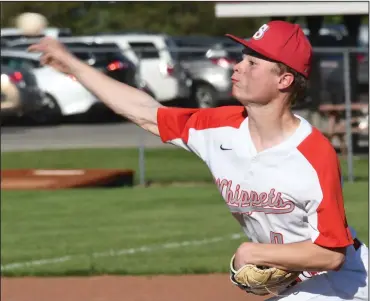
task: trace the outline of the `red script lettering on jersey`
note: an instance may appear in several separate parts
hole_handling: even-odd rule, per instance
[[[238,183],[235,187],[235,189],[232,188],[232,181],[225,179],[216,179],[215,181],[221,194],[224,198],[225,202],[231,207],[238,207],[242,209],[243,213],[247,214],[251,214],[253,212],[263,212],[267,214],[284,214],[292,212],[294,210],[295,206],[294,202],[287,200],[282,199],[282,193],[278,192],[276,193],[274,187],[267,194],[266,192],[258,193],[255,191],[248,191],[240,189],[240,185]]]

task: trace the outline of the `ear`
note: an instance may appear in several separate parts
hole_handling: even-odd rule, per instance
[[[284,73],[279,77],[278,88],[278,89],[282,90],[286,90],[287,89],[293,84],[294,80],[294,75],[290,73]]]

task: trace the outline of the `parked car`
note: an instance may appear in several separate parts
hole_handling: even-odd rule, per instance
[[[86,62],[91,66],[96,68],[115,80],[122,82],[137,88],[139,79],[136,66],[125,56],[120,51],[119,47],[114,43],[103,44],[91,42],[87,43],[64,41],[64,39],[60,39],[62,43],[68,47],[72,53],[80,59]]]
[[[177,56],[183,66],[189,73],[193,81],[192,90],[192,95],[191,99],[195,100],[195,105],[199,107],[215,107],[221,104],[230,103],[234,103],[235,99],[232,96],[232,84],[231,79],[234,65],[242,59],[242,48],[225,37],[191,36],[178,36],[172,38],[178,48]]]
[[[104,49],[109,53],[112,49],[120,51],[122,55],[132,62],[138,70],[134,80],[142,82],[138,86],[144,85],[149,92],[160,102],[166,102],[181,99],[186,99],[190,96],[191,80],[189,76],[169,50],[168,47],[172,45],[170,38],[164,35],[152,34],[130,34],[108,35],[103,34],[98,36],[79,36],[60,38],[58,39],[65,44],[82,43],[90,44],[91,49]],[[26,44],[32,44],[36,40],[28,39],[28,41],[15,41],[10,43],[10,47],[15,48],[15,47],[24,49]]]
[[[342,55],[337,61],[335,65],[327,76],[325,85],[329,95],[331,99],[335,99],[334,103],[344,103],[345,99],[344,80],[344,61]],[[351,87],[356,90],[358,95],[362,93],[368,94],[369,84],[369,54],[366,50],[362,53],[356,53],[354,58],[357,64],[357,87]],[[364,49],[368,49],[368,45],[362,45],[359,40],[358,46]],[[359,101],[358,99],[354,99],[353,102]]]
[[[358,68],[358,80],[360,87],[360,91],[364,90],[368,91],[369,79],[369,51],[368,53],[369,47],[369,28],[368,24],[362,24],[360,27],[359,31],[358,42],[358,47],[362,48],[367,49],[367,53],[361,53],[357,54]]]
[[[43,92],[39,89],[34,75],[30,70],[23,68],[11,68],[1,63],[1,118],[18,117],[35,113],[41,110],[42,106],[42,100],[44,96]]]
[[[19,50],[2,50],[1,57],[2,63],[9,67],[18,68],[30,68],[35,76],[38,87],[44,92],[42,114],[35,114],[32,116],[36,122],[43,123],[55,123],[59,122],[62,116],[72,115],[86,113],[92,106],[98,102],[97,98],[86,89],[73,77],[59,72],[50,67],[40,65],[39,59],[40,54],[26,52]]]
[[[343,54],[339,52],[335,53],[315,53],[320,59],[320,68],[322,79],[326,88],[328,85],[333,86],[327,81],[338,81],[341,76],[343,79]],[[346,47],[344,41],[348,36],[348,32],[346,28],[343,24],[324,24],[319,33],[320,34],[319,41],[319,47],[328,47],[332,48],[341,47]],[[356,54],[357,64],[357,74],[358,84],[361,86],[365,86],[365,90],[367,90],[369,79],[368,51],[366,52]],[[368,25],[364,24],[360,26],[357,45],[358,48],[368,49]],[[307,28],[303,27],[303,31],[310,40],[310,32]]]
[[[140,80],[144,81],[149,89],[157,100],[162,103],[182,99],[187,99],[190,95],[191,83],[191,79],[179,63],[175,55],[171,52],[169,47],[174,47],[171,38],[165,35],[157,34],[119,34],[117,35],[81,36],[61,39],[64,42],[94,42],[99,44],[108,46],[112,43],[116,43],[123,54],[137,66]]]
[[[88,42],[78,41],[74,41],[70,39],[60,38],[59,40],[78,58],[101,71],[107,75],[119,81],[135,87],[138,85],[139,79],[136,66],[125,56],[120,52],[120,48],[114,43],[108,43],[102,44],[89,41]],[[29,46],[37,42],[40,39],[35,38],[31,39],[14,41],[8,44],[8,47],[12,49],[21,50],[25,51]]]
[[[96,68],[108,76],[118,81],[140,89],[152,96],[155,97],[154,93],[150,88],[147,82],[141,78],[136,65],[124,55],[121,53],[120,49],[116,43],[77,42],[73,42],[61,38],[60,41],[69,48],[72,53],[77,57],[92,66]]]

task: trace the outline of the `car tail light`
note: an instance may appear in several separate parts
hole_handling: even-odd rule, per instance
[[[163,76],[174,76],[176,71],[176,67],[173,63],[169,62],[161,62],[159,65],[159,70]]]
[[[236,64],[236,60],[229,59],[229,58],[222,57],[220,58],[211,58],[210,61],[214,64],[219,65],[221,67],[225,68],[232,67]]]
[[[167,65],[166,69],[167,75],[171,76],[171,74],[172,76],[175,70],[174,66],[170,65]]]
[[[173,64],[169,63],[166,63],[164,62],[159,65],[160,71],[163,76],[173,76],[175,72],[175,66]]]
[[[365,55],[363,54],[357,54],[357,60],[359,63],[363,63],[365,60]]]
[[[18,72],[15,72],[9,76],[10,80],[14,83],[18,83],[23,80],[23,76],[22,73],[17,71]]]
[[[111,71],[120,70],[128,68],[128,64],[120,61],[113,61],[115,62],[111,62],[107,67],[108,70]]]

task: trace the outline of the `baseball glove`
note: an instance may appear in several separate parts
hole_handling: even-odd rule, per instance
[[[290,286],[296,280],[300,273],[301,272],[296,272],[286,271],[273,267],[266,267],[258,266],[251,264],[247,264],[242,267],[236,271],[234,268],[234,261],[235,255],[231,258],[230,267],[230,278],[231,282],[247,292],[257,295],[265,295],[272,294],[277,295],[284,290]]]

